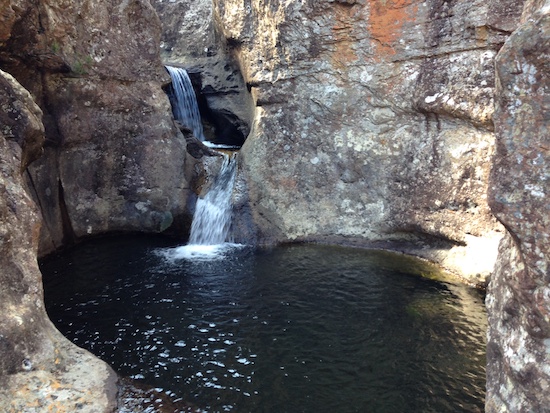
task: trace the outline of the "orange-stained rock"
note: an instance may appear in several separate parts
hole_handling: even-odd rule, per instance
[[[214,0],[215,21],[239,63],[256,105],[252,133],[242,149],[240,188],[246,188],[238,206],[244,217],[253,216],[258,242],[298,240],[327,240],[395,248],[430,258],[476,282],[484,281],[492,270],[503,231],[491,213],[486,198],[493,146],[494,57],[520,19],[522,5],[515,1],[363,0],[300,2]],[[242,225],[249,232],[249,222]]]
[[[374,40],[377,44],[376,51],[377,56],[384,57],[389,54],[395,54],[394,45],[398,44],[400,40],[406,40],[405,34],[403,30],[405,25],[409,23],[413,23],[421,16],[417,16],[418,10],[418,2],[413,0],[369,0],[370,9],[369,24],[370,32]]]

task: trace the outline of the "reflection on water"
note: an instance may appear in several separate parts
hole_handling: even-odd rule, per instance
[[[91,351],[112,365],[120,374],[163,389],[208,411],[263,412],[483,412],[485,377],[485,335],[486,323],[482,296],[479,292],[464,286],[422,278],[410,274],[433,274],[433,269],[413,260],[386,253],[322,246],[293,246],[264,251],[235,249],[232,256],[212,261],[168,260],[163,240],[118,238],[91,242],[42,263],[48,312],[60,330],[75,343]]]

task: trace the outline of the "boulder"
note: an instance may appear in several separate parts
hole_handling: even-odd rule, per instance
[[[44,222],[40,245],[41,255],[82,237],[116,231],[170,232],[184,238],[190,221],[187,200],[192,193],[186,175],[193,172],[193,161],[186,155],[184,138],[174,124],[168,99],[162,88],[170,81],[159,57],[160,21],[147,0],[115,1],[97,3],[90,0],[81,2],[44,0],[22,8],[11,7],[19,16],[13,20],[11,36],[0,46],[0,65],[15,76],[32,94],[43,110],[46,133],[45,155],[30,167],[29,184],[33,196],[42,209]]]

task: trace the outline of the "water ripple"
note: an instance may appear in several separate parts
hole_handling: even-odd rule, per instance
[[[208,411],[317,412],[474,412],[483,410],[485,378],[485,339],[486,320],[482,294],[464,286],[422,278],[414,274],[435,271],[414,261],[388,254],[321,246],[293,246],[261,252],[239,247],[223,259],[206,261],[169,259],[159,253],[158,245],[119,241],[118,245],[85,244],[66,255],[41,263],[44,274],[47,308],[52,319],[66,336],[106,360],[121,374],[170,392]]]

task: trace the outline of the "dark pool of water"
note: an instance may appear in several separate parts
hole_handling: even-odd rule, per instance
[[[267,251],[236,250],[227,258],[215,261],[168,261],[158,252],[168,246],[164,240],[140,237],[108,239],[90,242],[42,262],[47,310],[52,320],[67,337],[109,363],[121,374],[165,390],[208,411],[261,412],[483,412],[485,380],[485,341],[486,319],[482,293],[466,286],[419,277],[418,273],[433,274],[433,269],[413,260],[392,254],[334,247],[306,245],[283,247]]]

